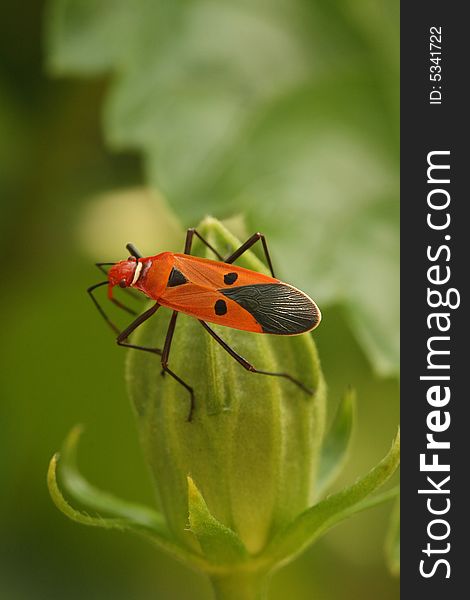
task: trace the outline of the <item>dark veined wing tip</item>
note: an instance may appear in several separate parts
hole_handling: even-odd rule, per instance
[[[281,282],[277,283],[257,284],[241,286],[225,289],[220,289],[219,292],[236,302],[251,314],[261,326],[264,333],[283,335],[296,335],[307,332],[317,327],[321,320],[321,313],[318,307],[306,294],[294,287]]]

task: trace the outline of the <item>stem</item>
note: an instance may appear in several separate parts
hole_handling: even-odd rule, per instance
[[[269,579],[269,575],[264,572],[241,572],[240,571],[219,575],[212,575],[211,580],[216,600],[267,600],[267,591]]]

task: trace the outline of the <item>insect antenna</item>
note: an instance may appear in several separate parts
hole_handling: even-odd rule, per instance
[[[143,254],[131,243],[127,243],[129,244],[126,244],[126,248],[132,256],[138,259],[141,258],[143,258]]]

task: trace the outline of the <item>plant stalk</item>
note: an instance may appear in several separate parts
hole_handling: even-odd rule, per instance
[[[238,572],[219,575],[212,575],[211,580],[216,600],[267,600],[267,592],[269,580],[269,575],[264,572]]]

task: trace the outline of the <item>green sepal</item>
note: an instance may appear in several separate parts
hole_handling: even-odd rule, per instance
[[[90,484],[81,474],[78,470],[76,460],[78,443],[83,430],[82,426],[78,425],[71,430],[64,443],[61,454],[62,460],[60,475],[65,490],[77,501],[89,508],[116,516],[126,518],[135,523],[149,528],[165,536],[169,535],[163,515],[148,507],[123,500]]]
[[[245,561],[249,556],[248,552],[237,534],[231,529],[222,524],[211,514],[203,497],[192,478],[188,475],[187,479],[188,485],[188,501],[189,523],[190,530],[197,538],[204,554],[209,561],[214,564],[232,564]]]
[[[56,507],[65,515],[74,521],[86,525],[100,527],[108,529],[118,529],[122,531],[130,528],[125,519],[119,518],[104,518],[99,515],[93,516],[73,508],[65,499],[58,485],[57,478],[57,468],[60,458],[60,453],[55,453],[50,462],[47,477],[48,488],[52,499]]]
[[[356,419],[356,395],[353,389],[349,388],[344,394],[336,413],[321,450],[320,460],[316,487],[317,497],[321,497],[325,491],[334,481],[339,474],[345,463],[347,458]]]
[[[385,543],[385,551],[387,563],[390,571],[393,575],[398,576],[400,573],[400,498],[398,497],[396,501],[391,515],[389,527]]]
[[[84,525],[132,532],[145,538],[178,560],[199,569],[208,570],[209,566],[203,557],[189,550],[172,538],[171,534],[161,526],[163,518],[150,509],[121,500],[105,492],[98,490],[89,484],[77,471],[74,462],[76,444],[80,434],[80,428],[75,428],[69,435],[65,444],[63,455],[56,453],[52,458],[49,465],[47,476],[47,483],[51,498],[57,508],[66,516],[72,520]],[[74,499],[94,510],[99,507],[117,517],[104,517],[99,514],[93,514],[74,508],[65,498],[59,486],[57,478],[59,469],[60,479],[67,482],[66,489]]]
[[[399,430],[390,450],[381,462],[367,474],[350,487],[328,497],[305,511],[281,532],[273,538],[263,554],[268,559],[272,560],[274,564],[281,562],[288,562],[316,540],[321,535],[338,523],[348,517],[367,508],[389,500],[398,494],[397,489],[390,490],[379,496],[367,498],[389,479],[398,467],[400,458],[400,435]]]

